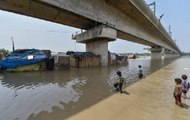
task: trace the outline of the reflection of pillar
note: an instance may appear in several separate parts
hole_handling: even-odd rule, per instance
[[[74,36],[73,35],[73,39],[77,39],[75,40],[80,43],[85,43],[86,45],[86,51],[91,52],[97,55],[100,55],[101,59],[101,65],[104,66],[108,66],[108,42],[116,39],[116,30],[104,25],[99,25],[101,26],[97,26],[87,31],[81,33]]]

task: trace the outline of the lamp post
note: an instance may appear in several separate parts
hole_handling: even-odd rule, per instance
[[[14,51],[15,50],[13,37],[11,35],[12,43],[12,51]]]
[[[147,5],[150,6],[148,7],[153,6],[153,12],[156,16],[156,2],[153,2]]]
[[[172,36],[171,25],[169,25],[169,32],[170,36]]]
[[[161,21],[161,20],[164,15],[163,13],[159,18],[159,21]]]

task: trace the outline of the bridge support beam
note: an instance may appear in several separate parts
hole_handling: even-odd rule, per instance
[[[82,32],[79,34],[73,35],[73,39],[80,43],[85,43],[86,45],[86,50],[87,52],[91,52],[97,55],[100,55],[101,59],[101,65],[104,66],[108,66],[108,42],[116,40],[117,34],[116,30],[105,25],[99,25],[89,30]]]
[[[162,48],[160,47],[152,47],[148,50],[151,51],[151,59],[161,60],[162,58]]]

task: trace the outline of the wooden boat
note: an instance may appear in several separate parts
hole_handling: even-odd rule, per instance
[[[0,68],[3,72],[4,70],[11,71],[24,71],[39,70],[41,65],[43,65],[40,63],[42,63],[48,58],[47,53],[46,55],[43,51],[35,49],[23,49],[21,50],[16,50],[14,51],[9,55],[4,58],[2,59],[4,60],[0,60]]]

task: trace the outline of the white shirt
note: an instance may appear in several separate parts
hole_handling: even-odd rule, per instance
[[[189,84],[188,80],[183,80],[182,78],[182,85],[181,83],[182,89],[183,90],[188,90],[189,88]]]
[[[139,74],[142,74],[142,68],[139,68]]]

